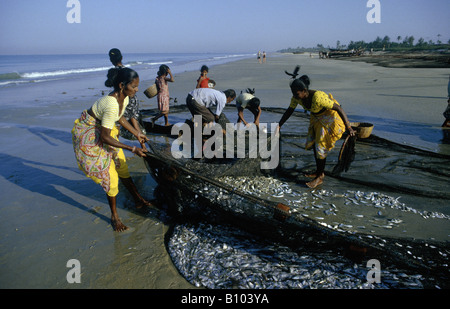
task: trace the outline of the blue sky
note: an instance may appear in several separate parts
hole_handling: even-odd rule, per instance
[[[420,37],[437,42],[439,33],[441,41],[447,42],[450,38],[450,0],[379,0],[381,5],[381,24],[370,24],[365,17],[370,10],[367,6],[368,0],[278,0],[167,0],[163,1],[147,0],[79,0],[81,23],[68,23],[66,17],[71,8],[66,8],[67,0],[0,0],[0,54],[64,54],[103,53],[113,45],[130,53],[136,52],[255,52],[259,50],[274,51],[289,47],[312,47],[318,44],[335,47],[338,40],[343,44],[358,40],[373,41],[378,36],[383,37],[388,34],[393,42],[400,36],[414,36],[417,41]]]

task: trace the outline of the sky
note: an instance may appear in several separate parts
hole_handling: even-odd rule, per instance
[[[439,39],[445,43],[450,40],[450,0],[379,0],[380,23],[368,23],[367,16],[374,6],[367,7],[369,0],[199,0],[77,0],[80,6],[78,11],[72,11],[77,7],[68,4],[69,0],[0,0],[0,55],[30,54],[78,54],[103,53],[113,46],[131,53],[222,53],[235,52],[242,53],[262,51],[272,52],[289,47],[314,47],[320,44],[336,48],[337,41],[344,45],[352,41],[373,41],[378,37],[390,36],[391,41],[397,41],[397,37],[413,36],[417,40],[421,38],[435,42]],[[79,23],[69,23],[67,16],[70,11],[72,17],[80,17]]]

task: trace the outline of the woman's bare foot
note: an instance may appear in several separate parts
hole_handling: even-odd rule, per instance
[[[319,176],[318,176],[315,178],[310,182],[306,183],[306,185],[310,188],[315,188],[319,185],[323,183],[324,176],[323,174]]]
[[[111,217],[111,223],[113,227],[114,231],[121,232],[128,230],[128,227],[123,224],[119,218],[117,218]]]

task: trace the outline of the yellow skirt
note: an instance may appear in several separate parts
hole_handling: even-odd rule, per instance
[[[336,110],[327,110],[317,115],[311,114],[309,129],[305,148],[308,150],[314,146],[316,151],[316,157],[319,159],[325,159],[330,151],[335,147],[335,143],[341,138],[346,129],[344,123]]]
[[[126,162],[126,158],[121,148],[116,148],[102,143],[100,138],[101,126],[99,122],[84,111],[79,119],[76,120],[72,131],[72,138],[74,150],[77,161],[78,167],[84,172],[87,177],[92,179],[95,183],[100,184],[108,196],[114,197],[119,193],[119,178],[130,178],[130,176]],[[115,127],[111,131],[111,136],[118,141],[119,130]]]

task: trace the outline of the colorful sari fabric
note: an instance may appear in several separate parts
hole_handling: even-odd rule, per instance
[[[103,143],[100,138],[101,130],[101,122],[90,116],[86,110],[82,113],[80,118],[76,120],[72,132],[72,138],[75,155],[78,166],[86,175],[97,183],[101,185],[105,192],[110,196],[116,196],[118,193],[118,177],[126,178],[130,177],[128,171],[123,150]],[[115,126],[111,131],[111,136],[117,140],[118,130]]]
[[[327,110],[317,115],[311,114],[310,124],[305,148],[308,150],[314,146],[316,151],[316,155],[318,159],[325,159],[330,151],[335,147],[335,143],[340,139],[345,131],[345,126],[341,118],[337,112],[333,110]]]
[[[316,91],[312,100],[312,109],[306,109],[311,111],[310,122],[305,148],[308,150],[315,146],[316,154],[317,159],[325,159],[330,151],[335,147],[335,143],[341,138],[346,129],[343,121],[337,111],[331,109],[334,104],[340,105],[333,97],[331,94],[327,95],[321,91]],[[301,101],[293,98],[290,106],[294,108],[299,104],[300,104],[304,107]],[[320,111],[317,113],[314,111]]]

